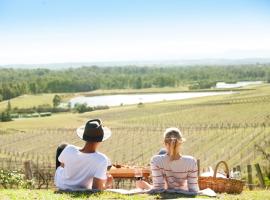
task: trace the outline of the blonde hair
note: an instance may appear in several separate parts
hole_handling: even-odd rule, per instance
[[[171,128],[167,128],[164,133],[164,143],[168,145],[168,155],[170,156],[170,160],[177,160],[180,152],[180,144],[184,142],[185,140],[186,139],[182,137],[182,134],[178,128],[172,127]]]

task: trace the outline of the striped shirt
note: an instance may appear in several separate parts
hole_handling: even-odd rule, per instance
[[[182,156],[177,160],[170,161],[170,156],[166,155],[156,155],[152,157],[151,162],[151,167],[153,183],[153,189],[178,189],[187,190],[191,192],[199,192],[198,181],[198,171],[197,162],[194,157],[188,156]]]

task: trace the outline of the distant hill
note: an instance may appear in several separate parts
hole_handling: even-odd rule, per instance
[[[97,66],[102,67],[125,66],[149,66],[158,67],[165,66],[163,67],[170,66],[181,66],[204,65],[233,65],[256,64],[266,64],[270,63],[270,58],[246,58],[244,59],[202,59],[171,60],[136,61],[124,61],[102,62],[75,62],[59,63],[37,64],[18,64],[0,65],[0,67],[7,68],[40,68],[57,69],[72,68],[76,68],[84,66]]]

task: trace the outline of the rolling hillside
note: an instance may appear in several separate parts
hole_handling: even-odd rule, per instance
[[[57,145],[63,141],[77,145],[83,144],[75,134],[75,129],[89,118],[101,118],[106,126],[112,129],[113,135],[110,139],[102,144],[100,151],[108,155],[114,163],[136,164],[147,165],[150,159],[162,146],[162,138],[163,132],[167,127],[174,126],[179,127],[188,141],[183,146],[183,154],[187,154],[192,155],[201,160],[201,164],[202,168],[215,165],[219,160],[226,160],[232,168],[239,164],[244,170],[247,164],[259,163],[264,168],[269,167],[269,163],[263,160],[260,152],[256,150],[254,145],[259,145],[269,151],[270,135],[270,85],[264,84],[236,94],[211,97],[206,97],[189,100],[177,101],[166,101],[158,103],[110,108],[109,110],[96,111],[82,114],[76,114],[72,113],[64,114],[59,114],[46,118],[22,119],[13,122],[1,123],[0,144],[0,167],[8,167],[7,160],[13,159],[28,160],[54,166],[54,153]]]

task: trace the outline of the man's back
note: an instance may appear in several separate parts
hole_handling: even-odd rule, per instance
[[[108,164],[108,160],[105,155],[98,152],[90,153],[82,153],[77,146],[69,145],[63,150],[58,159],[62,163],[64,163],[64,167],[58,167],[55,174],[55,185],[60,189],[64,190],[71,189],[69,190],[80,188],[84,188],[91,189],[92,187],[93,178],[95,178],[106,180],[106,172]]]

